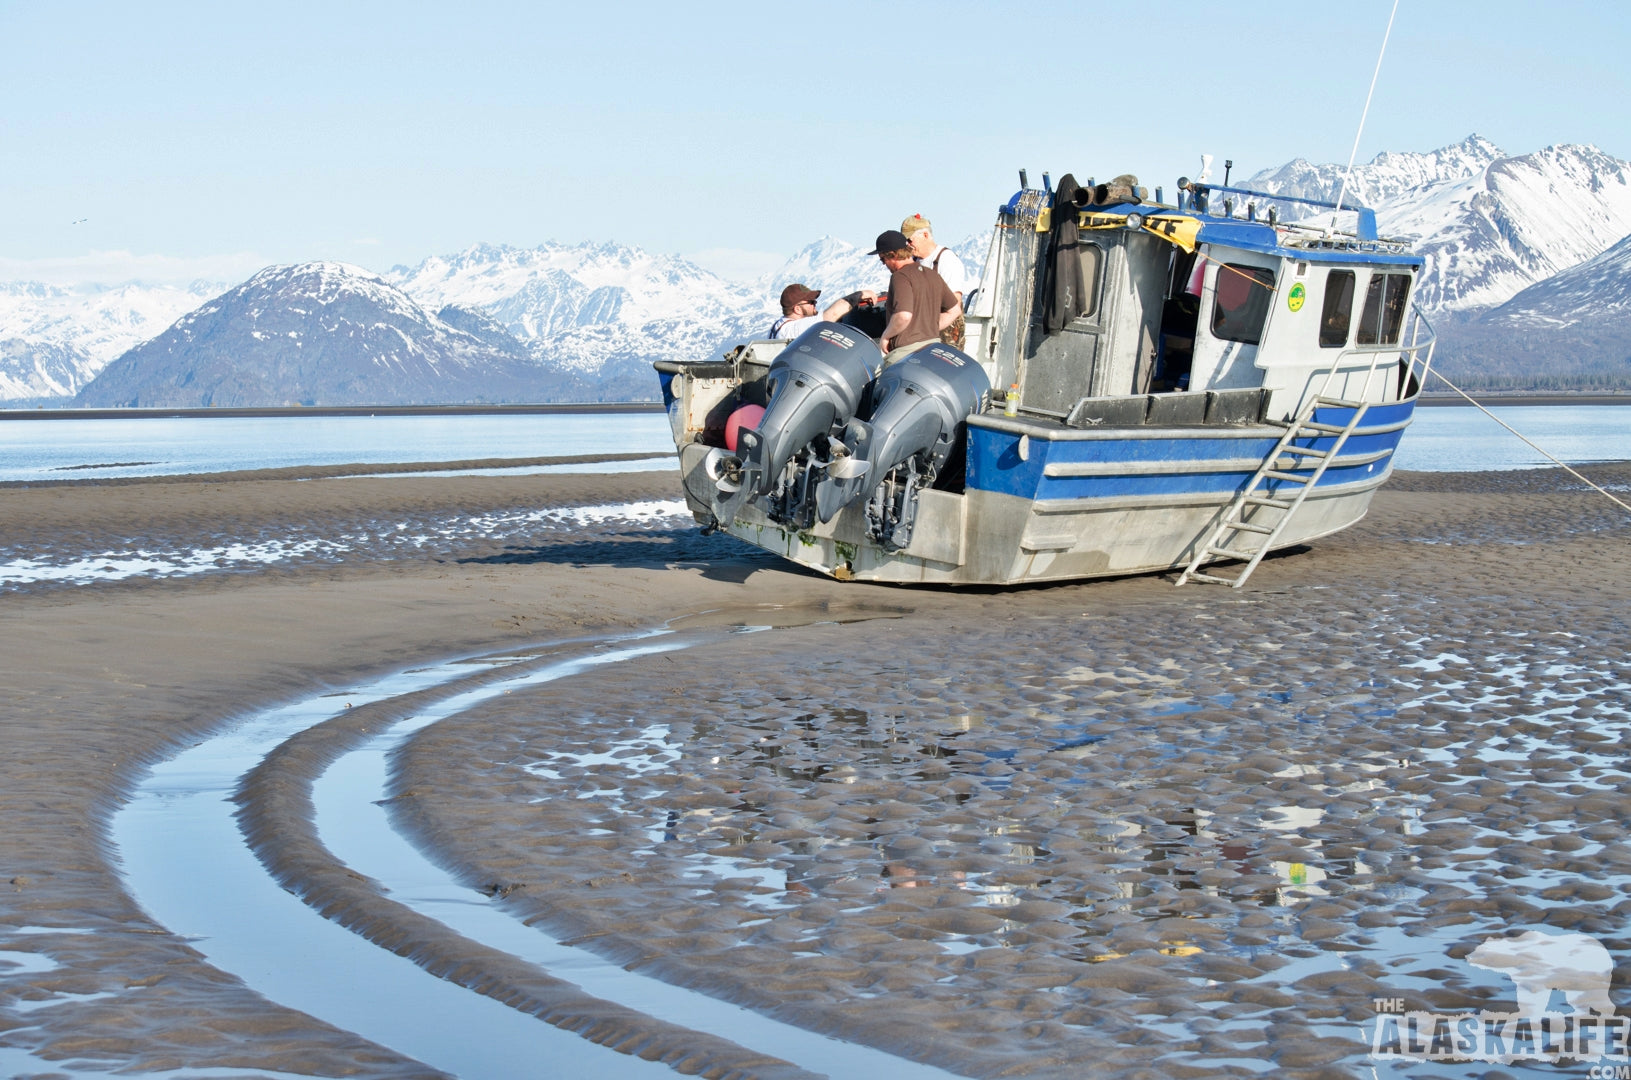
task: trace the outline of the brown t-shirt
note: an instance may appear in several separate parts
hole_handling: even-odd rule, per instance
[[[897,311],[909,311],[913,314],[910,323],[890,344],[895,348],[929,340],[939,340],[939,315],[958,306],[956,295],[935,270],[923,264],[910,263],[892,273],[888,288],[889,296],[886,312],[891,319]]]

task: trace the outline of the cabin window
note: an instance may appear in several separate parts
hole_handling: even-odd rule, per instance
[[[1344,347],[1347,343],[1351,322],[1356,279],[1355,272],[1346,270],[1333,270],[1327,276],[1319,338],[1320,347]]]
[[[1255,344],[1260,342],[1275,287],[1275,274],[1271,269],[1237,264],[1222,264],[1216,274],[1214,309],[1211,324],[1212,334],[1217,338]]]
[[[1356,338],[1356,345],[1395,344],[1399,343],[1411,278],[1409,274],[1372,274]]]
[[[1083,242],[1078,245],[1078,255],[1080,264],[1083,293],[1082,300],[1083,304],[1082,317],[1096,316],[1104,255],[1102,248],[1095,244]]]

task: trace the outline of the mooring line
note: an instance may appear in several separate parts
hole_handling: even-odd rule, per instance
[[[1493,412],[1457,386],[1435,369],[1432,374],[1473,405],[1530,447],[1629,513],[1631,513],[1631,506],[1619,499],[1602,487],[1589,479],[1567,464],[1533,442],[1497,416]]]

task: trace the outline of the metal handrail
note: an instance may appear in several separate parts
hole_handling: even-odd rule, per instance
[[[1426,348],[1426,358],[1422,362],[1420,374],[1417,378],[1418,394],[1425,389],[1428,374],[1430,369],[1437,338],[1436,330],[1421,311],[1412,309],[1412,344],[1401,351],[1401,359],[1406,352],[1410,353],[1406,372],[1407,378],[1412,375],[1417,361],[1421,360],[1420,350]],[[1420,341],[1419,336],[1424,327],[1428,335],[1426,341]]]
[[[1338,353],[1324,373],[1324,379],[1316,396],[1327,397],[1336,375],[1343,372],[1345,361],[1355,361],[1345,374],[1353,374],[1359,370],[1358,358],[1369,356],[1369,363],[1365,366],[1366,379],[1358,400],[1367,400],[1372,382],[1382,359],[1396,356],[1405,364],[1407,380],[1412,376],[1417,378],[1418,394],[1425,385],[1436,342],[1436,331],[1423,313],[1413,309],[1409,318],[1409,344],[1390,343],[1368,348],[1347,348]],[[1307,402],[1307,388],[1299,398],[1297,410]],[[1320,374],[1317,369],[1307,384],[1311,387]],[[1419,363],[1421,371],[1415,372]],[[1424,349],[1427,357],[1421,357]]]

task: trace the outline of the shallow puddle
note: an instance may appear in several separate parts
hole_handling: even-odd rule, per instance
[[[129,890],[158,923],[185,937],[216,966],[237,975],[265,996],[457,1076],[535,1075],[541,1066],[553,1074],[622,1077],[672,1075],[667,1067],[606,1049],[435,976],[325,919],[275,883],[249,850],[235,820],[234,794],[243,775],[293,735],[355,707],[449,685],[480,667],[517,667],[516,674],[446,696],[335,761],[313,787],[317,829],[327,848],[351,869],[374,879],[396,900],[472,939],[520,958],[597,996],[695,1030],[706,1031],[833,1076],[874,1075],[942,1077],[948,1074],[879,1051],[804,1031],[727,1003],[623,969],[510,918],[481,893],[457,883],[393,830],[384,806],[389,754],[417,731],[501,695],[639,656],[688,647],[694,640],[669,636],[640,643],[584,643],[580,657],[547,663],[515,654],[411,670],[358,688],[268,710],[156,767],[113,824]]]

